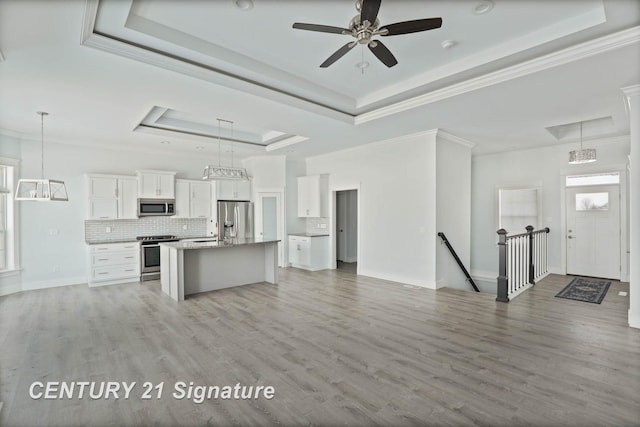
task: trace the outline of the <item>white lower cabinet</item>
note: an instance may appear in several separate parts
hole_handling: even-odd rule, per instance
[[[136,241],[131,243],[120,243],[98,244],[89,246],[89,286],[98,286],[138,281],[140,277],[140,246]]]
[[[329,261],[329,236],[307,236],[289,235],[288,239],[289,247],[289,262],[291,266],[311,271],[316,271],[330,268]]]

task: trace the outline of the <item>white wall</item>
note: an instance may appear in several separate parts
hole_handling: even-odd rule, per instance
[[[307,159],[307,174],[329,174],[329,190],[340,190],[359,187],[359,274],[427,287],[435,288],[435,276],[436,216],[434,204],[436,196],[435,183],[435,166],[436,154],[435,131],[423,133]],[[333,223],[328,230],[335,235]]]
[[[18,280],[24,290],[80,283],[87,283],[86,246],[84,242],[84,224],[86,208],[87,192],[84,173],[106,173],[134,175],[137,169],[151,169],[177,171],[180,178],[200,179],[205,162],[200,153],[184,154],[176,152],[148,151],[118,151],[105,148],[90,148],[67,144],[45,143],[45,175],[50,178],[65,180],[70,201],[41,203],[19,201],[20,211],[21,272]],[[21,140],[19,144],[21,164],[21,177],[40,177],[40,141]],[[2,139],[2,152],[8,146]]]
[[[436,214],[437,232],[443,232],[465,266],[469,271],[470,265],[470,231],[471,225],[470,216],[471,194],[471,145],[466,146],[446,139],[438,134],[436,152],[437,156],[436,169]],[[437,287],[451,287],[466,290],[473,290],[472,286],[466,282],[466,277],[447,248],[438,236],[436,248]]]
[[[498,226],[498,188],[505,187],[532,186],[542,188],[542,227],[547,226],[551,229],[549,236],[549,267],[551,272],[565,274],[561,256],[564,245],[562,217],[564,184],[562,180],[562,175],[601,172],[624,169],[630,149],[628,138],[607,141],[589,142],[588,146],[597,148],[598,162],[587,165],[568,165],[568,151],[575,149],[575,145],[563,145],[473,157],[472,163],[471,246],[471,261],[472,275],[487,279],[495,284],[498,266],[497,232]]]

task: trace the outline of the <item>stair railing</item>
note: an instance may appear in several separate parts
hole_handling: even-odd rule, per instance
[[[467,279],[472,286],[476,292],[480,292],[476,284],[465,267],[446,237],[444,233],[438,231],[438,236],[440,236],[459,266],[465,275]]]
[[[498,230],[499,240],[499,274],[497,278],[497,301],[508,302],[531,287],[548,274],[548,235],[550,231],[549,227],[535,231],[532,225],[526,227],[527,232],[522,234],[507,236],[508,232],[504,229]]]

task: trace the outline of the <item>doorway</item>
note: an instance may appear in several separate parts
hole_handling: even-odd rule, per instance
[[[612,185],[599,185],[568,187],[566,191],[566,232],[567,274],[621,280],[621,228],[620,185]]]
[[[357,190],[336,191],[336,227],[335,231],[336,239],[336,266],[338,270],[355,274],[357,273],[358,250],[358,197]]]
[[[280,240],[278,243],[278,267],[284,267],[284,220],[282,214],[282,193],[276,192],[257,192],[255,211],[256,227],[256,237],[266,239],[275,239]]]

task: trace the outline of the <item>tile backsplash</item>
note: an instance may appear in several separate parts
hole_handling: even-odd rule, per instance
[[[306,227],[305,232],[314,234],[315,233],[329,233],[329,218],[306,218]],[[324,228],[321,226],[324,225]]]
[[[157,216],[159,217],[148,217],[136,219],[110,220],[85,220],[85,241],[89,243],[94,242],[99,242],[118,241],[130,239],[134,239],[138,236],[165,235],[174,235],[180,237],[201,237],[207,235],[207,218],[176,218]],[[106,232],[109,227],[110,232]]]

